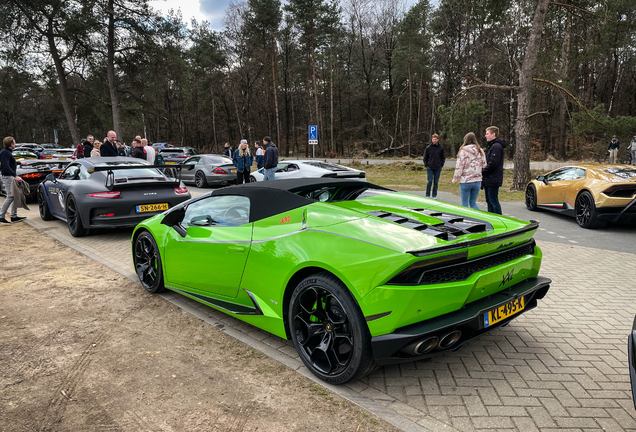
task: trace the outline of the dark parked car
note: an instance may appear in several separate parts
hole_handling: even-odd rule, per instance
[[[84,236],[93,228],[134,226],[146,218],[156,215],[177,205],[191,197],[186,187],[178,179],[166,177],[161,171],[147,161],[122,157],[82,158],[71,162],[58,179],[50,174],[38,188],[37,193],[40,215],[43,220],[50,220],[54,217],[67,222],[70,233],[76,237]]]
[[[35,200],[38,186],[49,174],[53,174],[57,176],[61,173],[70,162],[70,160],[56,160],[54,159],[42,160],[33,159],[21,161],[22,165],[18,164],[16,174],[29,184],[30,188],[30,194],[26,199]],[[6,196],[6,191],[2,190],[1,193]],[[0,189],[2,187],[0,183]]]
[[[191,157],[185,160],[182,168],[181,177],[184,183],[193,183],[200,188],[210,185],[219,185],[223,186],[236,183],[236,168],[233,164],[232,160],[223,155],[204,154]]]
[[[191,147],[177,147],[165,148],[161,149],[161,153],[163,157],[165,165],[181,164],[189,157],[194,156],[199,154],[197,150]]]

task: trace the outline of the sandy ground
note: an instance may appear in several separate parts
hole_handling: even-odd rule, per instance
[[[25,224],[17,224],[0,229],[2,260],[0,264],[0,431],[390,431],[397,429],[282,365],[156,296],[147,293],[138,285],[106,267],[65,246]]]

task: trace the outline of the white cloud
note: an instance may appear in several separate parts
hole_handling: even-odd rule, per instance
[[[149,0],[150,6],[161,13],[166,14],[171,10],[181,10],[182,17],[184,22],[189,24],[193,18],[200,22],[206,20],[210,22],[211,29],[222,30],[222,20],[229,4],[229,0],[216,0],[212,1],[200,0]]]

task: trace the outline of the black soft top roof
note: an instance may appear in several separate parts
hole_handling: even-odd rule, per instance
[[[250,199],[250,222],[252,222],[314,203],[315,201],[302,196],[297,193],[307,192],[325,187],[351,187],[390,190],[383,187],[357,180],[339,179],[311,178],[313,179],[298,179],[280,180],[256,182],[240,185],[231,186],[213,191],[208,196],[216,196],[233,195],[244,196]]]

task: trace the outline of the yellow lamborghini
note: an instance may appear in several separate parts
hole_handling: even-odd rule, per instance
[[[608,221],[615,222],[636,222],[636,167],[625,165],[581,165],[577,166],[565,166],[538,177],[527,185],[525,193],[525,200],[528,210],[546,209],[576,217],[576,221],[581,227],[590,229],[603,227]]]

